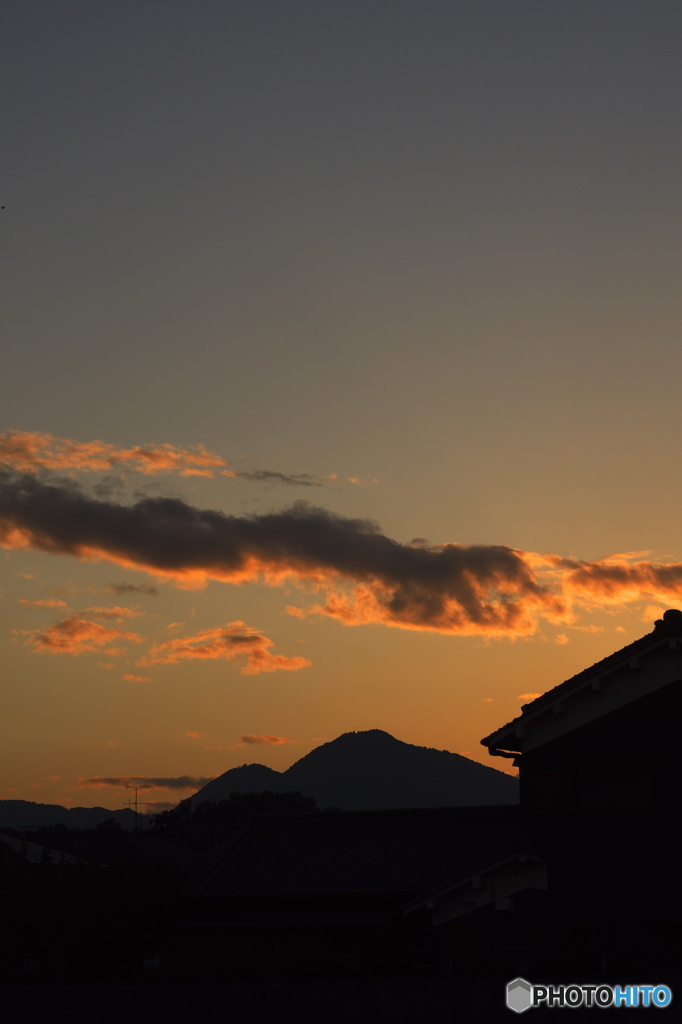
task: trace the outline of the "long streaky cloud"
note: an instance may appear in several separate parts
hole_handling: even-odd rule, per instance
[[[363,484],[367,482],[357,477],[340,478],[336,473],[318,477],[308,473],[288,474],[273,470],[236,471],[230,468],[224,458],[199,444],[185,448],[166,443],[159,444],[137,445],[127,448],[98,440],[85,442],[62,438],[46,433],[9,430],[0,434],[0,465],[21,473],[34,473],[41,470],[46,470],[71,473],[110,472],[126,468],[148,476],[175,473],[187,477],[213,477],[217,475],[253,481],[307,487],[333,486],[339,483]],[[101,496],[106,498],[116,484],[116,477],[109,476],[100,485]]]
[[[305,487],[331,487],[343,483],[349,483],[359,485],[365,484],[368,482],[356,477],[349,477],[341,478],[335,473],[324,476],[317,476],[307,473],[298,473],[288,474],[271,470],[256,470],[252,471],[229,471],[224,474],[254,482],[272,483]],[[370,483],[378,483],[375,478]]]
[[[458,634],[525,636],[535,633],[541,620],[571,624],[577,608],[605,606],[644,598],[665,601],[682,595],[682,565],[609,559],[588,563],[496,545],[403,544],[386,537],[374,522],[352,519],[300,503],[282,511],[241,517],[195,508],[179,499],[145,498],[130,506],[96,499],[69,483],[47,483],[34,477],[0,472],[0,543],[8,548],[29,548],[81,558],[106,560],[190,587],[203,586],[210,579],[236,583],[255,579],[272,586],[296,579],[325,594],[311,609],[292,609],[295,614],[324,614],[349,625],[369,623]],[[206,635],[184,649],[209,649],[216,637]],[[159,658],[172,657],[174,648],[156,651]]]
[[[282,745],[292,743],[297,743],[300,741],[274,735],[265,735],[247,734],[240,737],[238,746],[245,745]]]
[[[223,626],[205,630],[188,637],[177,637],[153,646],[147,654],[136,663],[141,666],[160,664],[173,664],[192,659],[237,661],[242,663],[241,674],[256,674],[281,670],[293,671],[310,666],[310,661],[302,657],[287,657],[271,653],[272,640],[238,620]]]
[[[148,789],[195,790],[201,788],[215,777],[192,777],[188,776],[176,777],[144,777],[140,776],[118,777],[97,777],[81,778],[75,788],[100,788],[107,787]]]
[[[105,471],[127,467],[146,475],[153,475],[176,472],[184,476],[213,476],[215,471],[226,466],[226,461],[200,444],[189,448],[181,448],[169,444],[138,446],[123,448],[102,441],[82,442],[59,438],[47,433],[8,431],[0,435],[0,463],[23,473],[31,473],[41,469],[82,472]]]
[[[63,600],[51,598],[39,599],[34,600],[26,599],[19,599],[19,604],[28,608],[44,610],[65,609],[67,608],[67,604]]]

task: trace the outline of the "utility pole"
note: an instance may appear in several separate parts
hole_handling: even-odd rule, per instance
[[[134,803],[134,831],[138,831],[138,790],[141,787],[129,784],[126,784],[126,789],[133,789],[135,794]],[[128,802],[129,809],[131,804],[131,800],[129,797]]]

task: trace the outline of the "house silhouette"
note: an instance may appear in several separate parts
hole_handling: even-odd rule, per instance
[[[652,632],[523,706],[521,715],[482,740],[492,756],[512,757],[520,769],[520,806],[404,810],[256,816],[213,864],[189,882],[178,905],[171,943],[177,971],[192,976],[241,980],[420,979],[484,988],[490,978],[536,977],[566,983],[576,980],[667,982],[677,977],[682,949],[678,841],[680,778],[679,738],[682,685],[682,611],[668,610]]]

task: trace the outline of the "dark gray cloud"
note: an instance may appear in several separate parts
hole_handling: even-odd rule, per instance
[[[308,473],[288,474],[267,470],[236,472],[234,476],[256,482],[268,482],[307,487],[318,487],[329,486],[335,482],[335,478],[315,477]]]
[[[374,621],[396,626],[454,632],[526,633],[532,631],[538,613],[557,615],[564,609],[558,597],[542,585],[522,553],[505,546],[411,546],[389,539],[371,520],[348,518],[300,502],[283,511],[237,517],[210,510],[200,510],[176,498],[146,498],[130,506],[94,499],[75,487],[43,482],[34,477],[0,473],[0,541],[9,547],[29,545],[44,551],[87,557],[97,556],[177,578],[200,581],[202,577],[234,581],[263,577],[269,582],[295,575],[327,590],[328,599],[314,610],[351,623]]]
[[[147,596],[157,596],[159,592],[157,587],[152,585],[140,584],[122,583],[118,584],[114,583],[110,583],[103,587],[100,592],[105,593],[118,595],[133,594],[139,594]]]
[[[211,781],[213,777],[192,777],[188,776],[174,777],[148,777],[131,776],[127,777],[95,777],[79,779],[78,788],[101,788],[107,786],[124,788],[128,787],[142,789],[169,789],[176,790],[199,789]]]

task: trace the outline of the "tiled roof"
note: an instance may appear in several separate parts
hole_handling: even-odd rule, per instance
[[[255,817],[222,858],[191,881],[184,894],[195,898],[227,900],[264,897],[369,894],[399,894],[407,896],[448,884],[515,855],[530,851],[533,844],[523,830],[517,807],[482,808],[407,811],[347,812]]]
[[[494,746],[497,738],[518,724],[529,715],[543,710],[565,694],[577,688],[594,677],[605,673],[635,657],[642,655],[675,637],[682,640],[682,611],[671,609],[664,613],[663,619],[657,620],[653,631],[596,663],[544,693],[531,702],[523,706],[522,714],[499,728],[480,741],[484,746]]]

